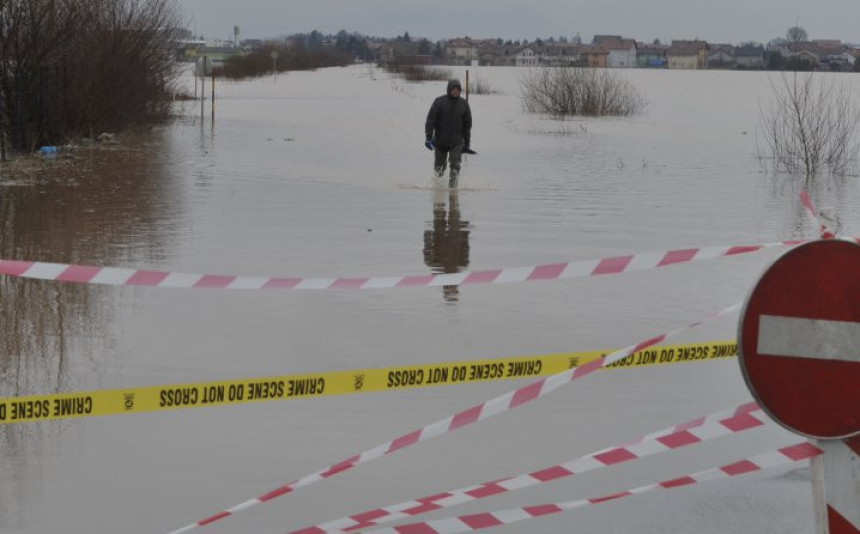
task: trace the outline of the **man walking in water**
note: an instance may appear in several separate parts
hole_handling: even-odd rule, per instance
[[[462,153],[473,154],[470,147],[472,120],[470,108],[468,102],[460,96],[462,89],[459,80],[453,79],[448,82],[446,94],[435,99],[428,113],[425,125],[425,146],[435,152],[434,166],[437,177],[443,176],[446,168],[446,163],[450,163],[449,186],[452,188],[456,186],[461,166],[461,159]]]

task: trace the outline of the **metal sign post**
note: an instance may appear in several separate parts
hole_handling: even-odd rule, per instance
[[[201,105],[201,121],[205,118],[204,106],[206,96],[205,81],[207,76],[212,75],[213,70],[212,66],[212,62],[208,56],[203,56],[197,60],[195,67],[195,75],[200,77],[201,83],[200,93]]]
[[[270,54],[270,56],[273,62],[273,78],[276,82],[277,78],[277,60],[279,56],[278,51],[276,50],[272,50]]]
[[[747,299],[740,321],[738,335],[739,361],[747,385],[764,410],[781,425],[794,432],[815,439],[825,454],[813,463],[813,482],[820,534],[860,534],[860,377],[860,245],[849,241],[823,240],[809,243],[794,248],[775,261],[758,281]]]

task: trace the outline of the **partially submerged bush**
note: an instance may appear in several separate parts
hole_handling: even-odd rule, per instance
[[[493,85],[481,76],[476,75],[469,83],[470,87],[469,88],[470,93],[482,95],[498,94],[500,91],[496,89]]]
[[[383,63],[383,66],[387,71],[402,77],[407,81],[412,82],[435,81],[442,81],[449,80],[452,76],[451,70],[437,68],[430,65],[417,63],[413,62],[408,59],[399,58]]]
[[[799,172],[807,177],[813,177],[825,166],[831,174],[844,175],[857,159],[857,126],[860,121],[860,111],[851,103],[851,94],[845,85],[837,84],[835,79],[814,74],[782,73],[780,83],[771,82],[774,98],[769,107],[760,111],[760,122],[766,147],[766,154],[760,149],[761,159],[772,161],[776,171]]]
[[[641,110],[644,105],[643,100],[632,84],[615,72],[605,69],[594,69],[579,67],[540,67],[531,70],[520,80],[524,107],[526,111],[561,116],[574,115],[597,116],[624,116],[633,114]]]

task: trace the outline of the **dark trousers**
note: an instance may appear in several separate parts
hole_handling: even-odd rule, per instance
[[[462,152],[464,147],[463,143],[453,147],[436,147],[434,153],[434,166],[436,174],[441,177],[444,173],[447,163],[450,163],[450,177],[456,179],[458,176],[461,168]]]

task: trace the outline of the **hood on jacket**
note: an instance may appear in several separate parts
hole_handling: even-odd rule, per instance
[[[462,92],[462,87],[460,81],[457,79],[452,79],[448,82],[447,87],[447,94],[451,97],[451,93],[454,88],[459,88]]]

